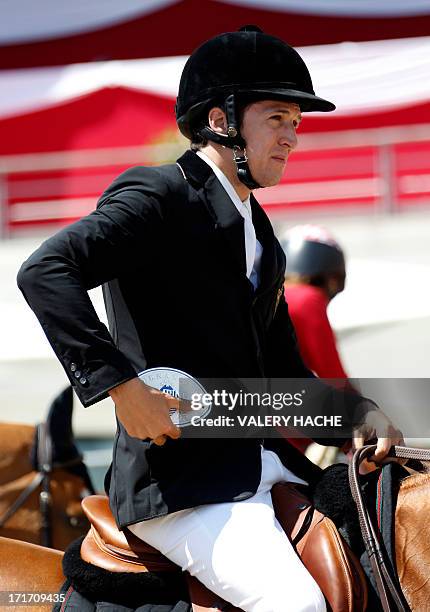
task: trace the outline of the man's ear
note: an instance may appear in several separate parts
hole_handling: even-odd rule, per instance
[[[210,128],[214,131],[218,133],[227,134],[227,121],[225,112],[219,107],[213,107],[208,114],[208,124]]]

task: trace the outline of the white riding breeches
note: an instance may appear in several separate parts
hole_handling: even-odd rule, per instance
[[[270,492],[274,483],[284,481],[305,483],[284,467],[276,453],[262,449],[262,478],[256,494],[245,501],[204,505],[141,522],[127,527],[138,537],[154,547],[173,562],[197,578],[208,588],[222,598],[246,612],[321,612],[326,610],[325,600],[317,584],[302,563],[275,517]]]

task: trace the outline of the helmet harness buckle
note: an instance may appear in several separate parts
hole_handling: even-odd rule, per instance
[[[246,148],[242,148],[237,145],[233,145],[233,158],[236,164],[238,165],[243,164],[248,162],[248,156],[247,158]]]

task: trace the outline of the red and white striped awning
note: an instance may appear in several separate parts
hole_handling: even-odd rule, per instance
[[[322,96],[334,100],[338,108],[337,114],[365,113],[376,108],[382,110],[419,103],[430,99],[430,37],[361,43],[344,43],[298,49],[310,68],[316,91]],[[102,62],[34,69],[0,71],[0,86],[2,93],[0,100],[0,118],[9,115],[14,115],[66,102],[103,89],[119,87],[147,92],[159,96],[175,98],[178,88],[180,75],[187,57],[179,57]]]
[[[220,32],[234,30],[247,23],[255,23],[268,32],[281,37],[296,46],[405,37],[426,36],[430,31],[430,0],[316,0],[120,0],[75,0],[68,2],[53,0],[16,0],[9,2],[3,0],[0,4],[1,11],[0,32],[0,68],[12,68],[69,64],[86,61],[186,55],[205,40]]]
[[[186,58],[182,57],[88,63],[69,66],[0,71],[0,175],[8,201],[8,224],[11,229],[41,223],[65,223],[86,213],[94,207],[97,196],[112,179],[128,165],[174,159],[187,145],[178,138],[174,112],[174,102],[182,67]],[[299,131],[299,148],[288,165],[287,179],[274,188],[262,190],[259,199],[269,210],[281,210],[287,203],[288,207],[328,206],[337,208],[386,206],[390,186],[392,199],[397,207],[428,203],[430,191],[430,80],[430,37],[304,47],[300,51],[310,68],[317,93],[338,104],[335,113],[307,113]],[[391,180],[385,177],[389,165]]]
[[[25,152],[66,150],[138,145],[152,140],[164,130],[175,130],[174,103],[181,71],[186,58],[182,57],[102,62],[55,67],[0,71],[0,155],[17,154]],[[311,69],[316,93],[336,103],[337,111],[327,114],[307,114],[301,132],[361,129],[397,125],[430,123],[430,36],[421,38],[305,47],[299,50]]]

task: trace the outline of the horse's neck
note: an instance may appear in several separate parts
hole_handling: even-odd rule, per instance
[[[27,543],[0,537],[0,558],[8,560],[3,566],[0,575],[0,591],[19,592],[35,592],[58,593],[64,578],[61,565],[63,554],[59,551],[42,547]]]
[[[399,490],[395,515],[395,542],[397,571],[403,592],[412,610],[427,610],[430,597],[430,591],[428,577],[430,573],[430,518],[429,514],[430,506],[430,472],[414,474],[405,478],[402,482]]]

